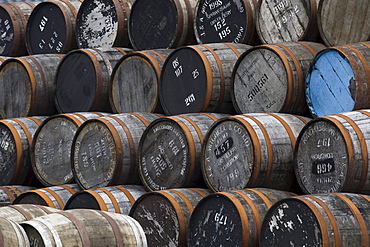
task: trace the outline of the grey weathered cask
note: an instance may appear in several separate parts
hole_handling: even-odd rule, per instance
[[[318,43],[303,41],[301,42],[292,42],[274,43],[257,46],[247,51],[240,56],[235,65],[233,70],[231,88],[231,96],[234,107],[239,114],[257,112],[270,112],[275,113],[282,112],[301,115],[309,115],[305,95],[305,80],[307,73],[316,54],[327,47],[325,45]]]
[[[60,211],[60,209],[58,209],[51,207],[35,204],[18,204],[14,205],[9,205],[1,207],[0,208],[0,217],[2,217],[13,221],[18,223],[48,214]]]
[[[91,119],[83,123],[76,132],[72,145],[71,157],[72,161],[72,172],[77,183],[84,189],[89,189],[113,185],[128,184],[140,184],[140,180],[138,172],[138,164],[137,157],[139,142],[144,130],[155,120],[162,116],[151,113],[122,113],[120,114],[114,114],[99,118]]]
[[[109,94],[109,98],[112,110],[116,113],[135,112],[149,112],[164,113],[159,98],[159,81],[163,65],[167,57],[174,50],[170,49],[156,49],[154,50],[133,51],[123,57],[115,66],[111,76],[111,88]]]
[[[30,242],[26,233],[22,227],[17,223],[13,221],[6,218],[0,217],[0,245],[3,246],[11,246],[28,247],[30,246]]]
[[[293,153],[297,138],[300,132],[310,119],[290,114],[278,113],[251,113],[249,114],[237,115],[221,119],[211,126],[204,139],[204,143],[202,147],[201,165],[203,176],[208,187],[214,192],[241,189],[248,187],[264,187],[283,190],[299,191],[294,172]]]
[[[12,204],[12,203],[16,197],[17,197],[22,193],[29,190],[35,189],[36,188],[31,186],[17,185],[7,185],[3,186],[0,186],[0,207],[5,206]]]

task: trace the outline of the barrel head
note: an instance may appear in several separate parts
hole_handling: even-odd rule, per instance
[[[13,50],[16,46],[15,42],[20,42],[17,38],[17,34],[14,32],[19,32],[19,30],[15,30],[12,17],[9,14],[7,9],[10,7],[4,6],[0,6],[0,17],[1,15],[0,24],[0,54],[3,56],[11,56],[15,54]]]

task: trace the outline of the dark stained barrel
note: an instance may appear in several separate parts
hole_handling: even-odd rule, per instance
[[[306,100],[311,114],[315,117],[320,117],[338,113],[346,112],[361,109],[366,109],[370,108],[370,101],[367,99],[370,92],[370,87],[367,86],[370,79],[370,41],[330,47],[325,49],[317,54],[314,59],[307,74],[306,81]]]
[[[84,0],[78,11],[76,19],[76,28],[77,44],[79,48],[98,48],[121,47],[129,47],[128,26],[128,22],[130,15],[132,5],[134,1],[132,0]]]
[[[75,22],[78,10],[82,1],[76,0],[54,0],[43,2],[35,7],[28,20],[26,30],[26,46],[29,54],[39,54],[58,53],[65,54],[72,50],[77,48],[77,45],[75,31]]]
[[[163,110],[159,100],[159,81],[163,65],[167,57],[174,50],[168,49],[154,49],[156,50],[133,51],[123,57],[116,65],[111,76],[111,90],[109,96],[110,103],[114,113],[137,112],[150,112],[163,113]]]
[[[293,151],[296,143],[296,139],[300,132],[310,119],[294,115],[281,113],[251,113],[249,114],[237,115],[221,119],[211,126],[204,139],[204,143],[202,147],[201,165],[203,176],[208,187],[214,191],[226,191],[251,187],[266,187],[280,190],[299,191],[299,187],[294,174]]]
[[[70,197],[65,206],[63,210],[82,208],[99,210],[124,214],[128,215],[132,207],[136,200],[147,192],[144,186],[140,185],[118,185],[114,186],[103,187],[89,190],[83,190],[76,193]]]
[[[194,33],[194,11],[197,1],[193,0],[137,0],[133,3],[132,7],[128,24],[129,24],[129,38],[132,46],[137,50],[146,50],[164,48],[177,48],[184,45],[196,44]]]
[[[30,190],[35,189],[35,187],[20,185],[12,185],[14,186],[8,185],[4,185],[6,186],[0,186],[0,209],[4,206],[11,205],[15,198],[16,198],[21,194],[26,191]]]
[[[35,204],[19,204],[15,205],[9,205],[1,207],[0,208],[0,217],[6,218],[13,221],[18,223],[48,214],[60,211],[59,209],[54,208],[46,206]]]
[[[240,56],[235,65],[232,76],[231,95],[234,107],[239,114],[257,112],[268,112],[275,113],[282,112],[301,115],[309,115],[309,111],[306,104],[305,91],[305,79],[309,68],[316,54],[327,47],[323,44],[304,41],[302,42],[292,42],[276,43],[261,45],[248,50]]]
[[[61,185],[42,188],[27,191],[18,196],[13,202],[12,205],[25,204],[33,204],[45,206],[62,210],[64,209],[65,205],[71,196],[82,189],[76,184],[64,184],[66,185]]]
[[[11,246],[28,247],[30,246],[30,242],[26,233],[22,227],[18,223],[13,221],[6,218],[0,217],[0,246]]]
[[[35,133],[33,139],[30,156],[31,156],[32,168],[39,181],[46,186],[55,186],[73,182],[74,178],[71,167],[72,166],[70,156],[71,152],[72,142],[78,128],[84,122],[90,119],[104,116],[107,113],[89,112],[77,112],[79,113],[59,114],[51,116],[44,120]]]
[[[36,178],[33,173],[30,158],[30,148],[32,144],[33,136],[39,126],[46,117],[23,117],[25,118],[6,119],[0,120],[0,151],[1,163],[0,170],[1,174],[0,179],[0,184],[4,186],[11,185],[22,185],[37,186],[41,183]]]
[[[370,138],[368,131],[368,127],[370,123],[370,110],[369,109],[354,111],[317,118],[309,122],[302,130],[297,140],[297,144],[294,153],[295,159],[294,163],[297,179],[303,191],[310,194],[337,192],[349,192],[369,194],[370,190],[369,162],[370,162],[368,145]]]
[[[0,14],[1,18],[0,23],[0,56],[22,56],[27,55],[26,45],[25,43],[26,27],[28,19],[32,11],[39,2],[12,2],[0,3]]]
[[[140,139],[144,131],[153,121],[161,116],[151,113],[121,113],[93,119],[84,122],[77,131],[73,140],[71,153],[72,167],[72,172],[77,183],[84,189],[90,189],[115,185],[125,185],[140,184],[140,180],[138,172],[137,152]]]
[[[109,101],[109,93],[110,77],[113,69],[117,62],[132,49],[124,48],[99,48],[95,49],[77,49],[68,53],[59,64],[55,77],[55,104],[59,113],[84,112],[95,111],[108,112],[112,112]]]
[[[167,115],[173,115],[198,112],[221,112],[231,114],[235,112],[234,108],[231,101],[230,89],[232,69],[240,55],[252,47],[252,46],[244,44],[218,43],[212,43],[212,44],[181,47],[172,52],[163,66],[160,80],[159,95],[163,109]]]
[[[148,242],[148,246],[177,246],[182,247],[186,246],[186,238],[189,220],[194,209],[200,200],[211,193],[209,190],[196,188],[180,188],[175,189],[149,192],[140,197],[134,204],[129,215],[139,222],[139,224],[143,227]]]
[[[325,247],[332,246],[369,246],[370,212],[370,197],[367,195],[348,193],[329,193],[325,194],[306,195],[293,197],[280,200],[271,207],[263,220],[259,246],[263,247],[300,246],[321,246]]]
[[[34,55],[9,59],[5,60],[0,67],[0,90],[3,96],[0,99],[0,116],[3,118],[17,118],[29,116],[48,116],[56,113],[54,101],[54,80],[57,68],[63,56],[62,54],[43,54],[41,55]]]
[[[179,115],[158,119],[154,121],[146,128],[141,137],[138,149],[138,162],[140,179],[144,185],[149,190],[160,190],[173,188],[192,187],[198,187],[205,186],[202,176],[200,164],[201,156],[201,147],[203,143],[204,137],[211,125],[219,119],[228,115],[213,113],[190,113]]]
[[[334,46],[370,40],[370,10],[369,12],[370,5],[370,1],[362,1],[342,0],[339,2],[335,0],[320,0],[317,17],[318,17],[318,28],[323,42],[328,46]]]
[[[188,227],[187,240],[187,246],[191,246],[208,247],[212,246],[216,247],[223,246],[258,246],[260,232],[263,219],[269,208],[278,201],[295,195],[294,193],[265,188],[253,188],[255,189],[236,190],[232,190],[228,192],[223,192],[213,193],[200,200],[191,215]]]
[[[253,45],[257,44],[259,41],[255,25],[255,14],[257,5],[259,0],[241,0],[237,1],[215,0],[199,0],[194,12],[195,18],[194,29],[197,42],[205,44],[210,43],[224,42],[243,43]]]
[[[256,29],[259,37],[262,43],[273,43],[293,41],[317,41],[319,37],[319,34],[317,22],[317,15],[319,0],[278,0],[274,1],[264,0],[260,0],[256,10]]]

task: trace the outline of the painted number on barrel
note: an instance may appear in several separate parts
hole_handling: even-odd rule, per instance
[[[176,57],[172,62],[172,66],[173,66],[176,77],[178,77],[182,74],[183,70],[182,69],[182,65],[180,65],[178,57]]]
[[[317,145],[318,148],[323,147],[330,147],[331,141],[330,143],[331,139],[329,138],[320,138],[319,140],[318,138]]]
[[[219,213],[216,213],[214,218],[215,222],[222,225],[226,225],[227,221],[227,216]]]
[[[189,95],[189,96],[185,98],[185,102],[186,106],[187,106],[191,105],[189,104],[195,101],[196,100],[194,94],[193,94]]]
[[[233,139],[230,137],[228,138],[220,145],[214,150],[215,155],[217,159],[221,157],[229,150],[233,147]]]
[[[323,160],[318,160],[313,162],[312,169],[312,173],[316,175],[318,175],[330,173],[335,171],[335,167],[334,160],[332,159],[327,159]]]
[[[46,24],[48,20],[47,17],[43,16],[40,22],[39,27],[41,32],[44,31]]]

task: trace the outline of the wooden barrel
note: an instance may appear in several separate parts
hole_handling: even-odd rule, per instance
[[[268,112],[275,113],[282,112],[301,115],[309,115],[309,113],[304,95],[305,95],[305,78],[308,70],[316,54],[327,47],[322,44],[304,41],[302,42],[288,42],[260,45],[248,50],[240,56],[235,65],[232,76],[231,91],[231,96],[234,107],[238,114],[260,112]]]
[[[112,112],[109,101],[109,95],[110,77],[114,67],[121,58],[131,50],[127,48],[101,48],[97,49],[77,49],[70,52],[63,58],[58,67],[55,77],[55,103],[58,113],[84,112],[96,111],[107,112]]]
[[[27,50],[29,54],[39,54],[58,53],[65,54],[72,50],[77,48],[77,44],[75,32],[75,22],[78,10],[82,1],[76,0],[48,0],[50,1],[43,2],[37,5],[33,10],[28,20],[26,28],[26,38],[25,36]]]
[[[121,185],[140,184],[140,180],[138,172],[137,152],[141,136],[148,125],[161,116],[151,113],[122,113],[88,120],[81,125],[78,129],[73,140],[71,153],[72,167],[72,172],[77,183],[84,189],[90,189],[115,185]]]
[[[320,0],[278,0],[274,1],[264,0],[259,0],[256,12],[256,29],[259,37],[262,43],[274,43],[294,41],[317,41],[319,38],[319,34],[317,22],[317,13]]]
[[[149,246],[171,246],[186,247],[186,238],[189,220],[194,209],[200,200],[211,193],[209,190],[196,188],[180,188],[175,189],[149,192],[137,199],[132,208],[129,215],[135,219],[143,227]]]
[[[294,153],[295,159],[294,163],[297,179],[303,191],[311,194],[335,192],[350,192],[370,194],[370,184],[369,165],[370,161],[369,154],[370,136],[368,132],[368,126],[370,123],[370,110],[365,109],[326,116],[310,121],[302,130],[297,140],[297,144]]]
[[[213,44],[189,46],[178,48],[168,56],[162,70],[159,88],[159,96],[163,109],[167,115],[175,115],[194,112],[221,112],[233,114],[235,111],[231,101],[230,92],[231,76],[233,68],[239,56],[244,52],[253,47],[245,44],[217,43],[211,43]]]
[[[29,185],[37,187],[40,183],[33,174],[30,158],[30,148],[32,144],[33,136],[39,126],[46,117],[23,117],[25,118],[4,119],[0,121],[0,155],[1,159],[0,172],[1,173],[0,180],[0,184],[5,186],[10,185]]]
[[[0,97],[0,116],[3,118],[17,118],[29,116],[51,115],[56,113],[54,101],[54,79],[56,71],[56,68],[64,55],[58,54],[42,54],[8,59],[1,64],[0,69],[0,90],[2,93],[3,97]]]
[[[74,178],[72,173],[70,156],[73,139],[79,126],[87,120],[107,115],[107,113],[93,112],[77,112],[79,113],[59,114],[51,116],[44,120],[35,133],[33,139],[30,156],[31,156],[32,168],[39,181],[46,186],[54,186],[74,182]]]
[[[334,246],[369,246],[370,210],[370,197],[366,195],[347,193],[330,193],[328,194],[304,195],[283,199],[273,205],[268,211],[263,221],[260,239],[259,246],[264,247],[269,247],[274,246],[278,247],[285,246],[321,246],[325,247]]]
[[[0,217],[8,219],[18,223],[48,214],[60,211],[59,209],[54,208],[46,206],[34,204],[18,204],[16,205],[9,205],[1,207],[0,208]]]
[[[210,43],[225,42],[242,43],[254,45],[260,42],[257,34],[255,20],[255,16],[257,5],[259,0],[246,0],[238,1],[216,0],[199,0],[194,12],[195,18],[194,29],[197,42],[205,44]]]
[[[213,193],[200,200],[192,213],[189,221],[187,237],[187,246],[193,246],[205,247],[216,246],[258,246],[259,238],[262,222],[269,208],[278,201],[295,195],[294,193],[265,188],[253,188],[255,189],[236,190],[232,190],[228,192],[223,192]]]
[[[205,113],[188,113],[188,114],[166,117],[153,121],[145,130],[142,135],[138,149],[138,162],[140,178],[145,187],[149,190],[160,190],[173,188],[190,187],[200,187],[205,186],[203,180],[200,166],[201,152],[201,147],[205,136],[210,126],[219,119],[228,115],[213,113],[209,114]]]
[[[76,19],[76,28],[77,44],[80,49],[85,48],[99,48],[122,47],[129,47],[128,24],[132,5],[135,0],[84,0],[78,11]]]
[[[370,88],[367,84],[370,79],[370,42],[361,42],[348,45],[344,45],[327,48],[317,54],[314,59],[307,74],[306,81],[306,100],[311,114],[315,117],[320,117],[338,113],[370,108],[370,102],[367,97],[370,93]]]
[[[128,23],[129,25],[129,37],[131,44],[135,50],[145,50],[165,48],[177,48],[184,45],[196,44],[194,33],[194,11],[197,1],[193,0],[136,0],[132,6]]]
[[[296,179],[294,175],[293,152],[296,143],[296,139],[303,128],[309,119],[295,115],[280,113],[251,113],[249,114],[237,115],[221,119],[211,126],[204,139],[202,150],[201,167],[204,179],[208,187],[213,191],[226,191],[251,187],[265,187],[280,190],[284,190],[297,191]]]
[[[32,190],[27,191],[18,196],[13,202],[13,205],[22,204],[33,204],[45,206],[54,208],[62,210],[64,209],[65,205],[71,196],[82,189],[76,184],[64,184],[66,185],[61,185],[48,187]]]
[[[28,247],[30,246],[30,242],[26,233],[22,227],[17,223],[13,221],[6,218],[0,217],[0,246],[11,246]]]
[[[71,209],[50,214],[22,222],[21,224],[30,240],[32,246],[65,246],[86,247],[84,246],[97,247],[108,246],[112,247],[127,246],[144,247],[148,246],[143,229],[136,220],[127,215],[88,209]]]
[[[350,0],[342,0],[339,2],[335,0],[320,0],[317,17],[318,17],[318,29],[323,42],[328,46],[334,46],[353,43],[370,40],[370,1]]]
[[[16,185],[10,186],[12,185],[7,185],[5,186],[0,186],[0,210],[2,206],[7,206],[11,204],[12,204],[15,199],[16,198],[21,194],[26,191],[30,190],[35,189],[35,187],[29,186],[20,185]]]
[[[66,210],[71,209],[84,208],[89,209],[93,209],[117,213],[128,215],[133,205],[138,198],[148,192],[143,185],[118,185],[116,186],[112,186],[104,187],[88,190],[83,190],[74,194],[67,202],[64,209]]]
[[[32,11],[39,2],[26,1],[24,2],[12,2],[0,3],[0,14],[1,18],[0,23],[0,56],[22,56],[27,55],[25,40],[27,22]]]
[[[116,65],[111,76],[111,90],[109,96],[111,107],[115,113],[140,112],[150,112],[163,113],[163,110],[159,100],[159,80],[162,68],[165,61],[168,56],[173,50],[169,49],[155,49],[157,50],[134,51],[123,57]]]

